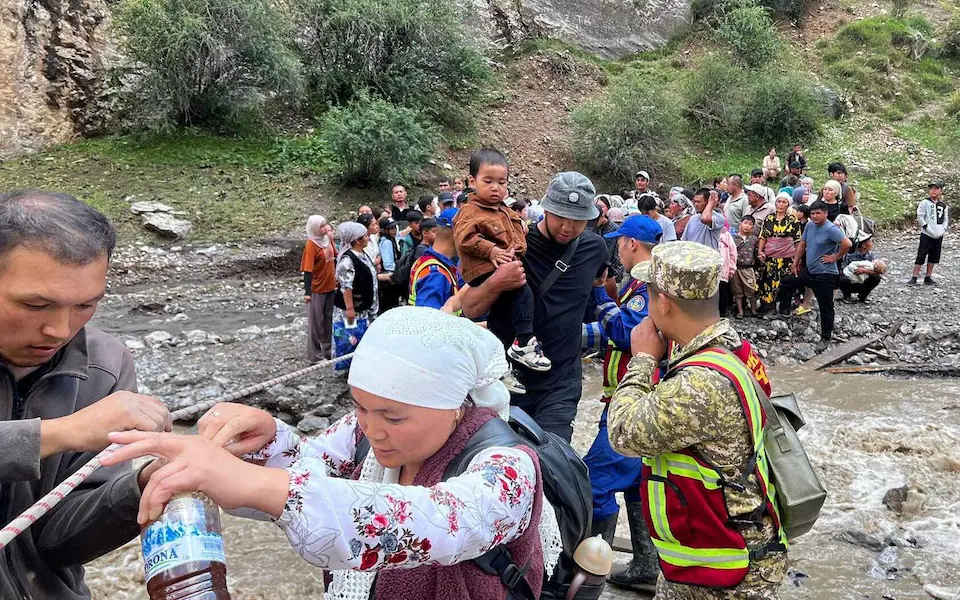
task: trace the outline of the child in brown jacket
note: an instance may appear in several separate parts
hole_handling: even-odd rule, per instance
[[[526,252],[526,228],[520,216],[503,204],[508,192],[509,167],[506,157],[497,150],[486,148],[473,153],[470,162],[470,186],[475,190],[460,210],[454,225],[455,241],[459,257],[462,277],[471,287],[479,286],[501,265],[517,260]],[[514,340],[500,340],[509,345],[508,357],[534,371],[548,371],[552,366],[550,360],[545,357],[533,333],[534,313],[534,296],[528,284],[520,288],[502,293],[496,301],[510,303]],[[514,393],[523,393],[520,386],[510,385]],[[490,311],[494,315],[500,311]]]

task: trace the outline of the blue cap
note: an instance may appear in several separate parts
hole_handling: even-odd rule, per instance
[[[458,213],[458,208],[449,208],[442,211],[438,217],[436,218],[437,226],[442,227],[453,228],[453,222]]]
[[[653,219],[645,215],[634,215],[629,217],[625,220],[617,231],[602,236],[607,239],[614,239],[624,236],[643,242],[651,244],[655,244],[659,242],[663,232],[662,227]]]

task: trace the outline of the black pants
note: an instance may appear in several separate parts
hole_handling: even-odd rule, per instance
[[[789,277],[782,280],[778,298],[780,313],[787,314],[791,311],[794,295],[805,287],[811,289],[818,302],[820,312],[821,340],[831,341],[835,317],[834,292],[837,286],[837,275],[814,275],[805,269],[796,277]]]
[[[530,415],[543,430],[552,432],[567,442],[571,442],[573,431],[573,422],[576,417],[579,402],[575,399],[561,399],[562,394],[552,394],[538,393],[531,390],[525,395],[513,395],[511,404],[520,408]]]
[[[726,316],[731,304],[732,296],[730,282],[721,280],[719,290],[719,312],[721,316]]]
[[[881,276],[869,275],[863,283],[857,283],[850,281],[847,277],[842,277],[839,283],[839,287],[845,298],[849,298],[854,293],[858,293],[858,298],[861,302],[866,300],[871,291],[877,287],[881,281]]]
[[[382,314],[388,310],[398,307],[401,302],[400,292],[398,288],[389,281],[379,281],[379,314]]]
[[[933,265],[939,264],[941,257],[943,238],[933,238],[922,233],[921,236],[918,252],[914,265],[922,265],[925,263]]]
[[[490,308],[488,319],[493,325],[488,324],[490,331],[494,332],[505,346],[511,345],[515,338],[524,338],[534,335],[534,310],[535,298],[528,283],[519,288],[501,293]],[[474,279],[468,284],[472,287],[479,287],[492,273]],[[504,319],[508,314],[512,328],[505,327],[506,323],[500,322]],[[513,336],[506,333],[511,328]]]

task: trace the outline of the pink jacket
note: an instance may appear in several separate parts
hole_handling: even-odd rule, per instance
[[[723,261],[723,265],[721,271],[721,281],[728,281],[737,270],[737,251],[736,244],[729,230],[724,229],[719,238],[719,248]]]

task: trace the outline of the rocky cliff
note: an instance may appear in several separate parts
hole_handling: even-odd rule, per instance
[[[35,151],[73,139],[83,122],[83,108],[96,93],[103,80],[103,57],[107,48],[105,31],[108,15],[104,0],[0,0],[0,161],[22,153]]]
[[[488,37],[501,45],[514,45],[528,38],[544,37],[572,43],[587,51],[609,59],[617,59],[641,51],[663,46],[678,29],[692,22],[692,0],[459,0],[466,8],[471,26],[479,26]]]

